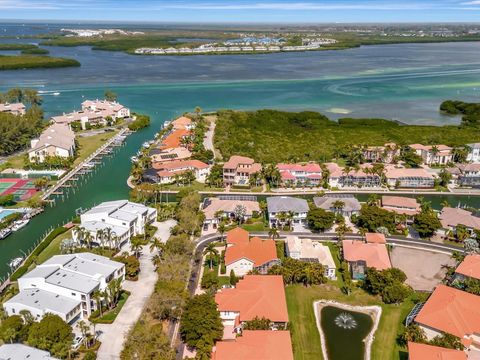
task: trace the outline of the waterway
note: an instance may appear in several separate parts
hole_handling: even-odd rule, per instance
[[[117,93],[121,102],[134,110],[152,116],[152,126],[130,136],[122,148],[90,177],[84,180],[80,187],[53,208],[33,219],[28,226],[0,243],[0,276],[4,276],[8,270],[6,263],[33,245],[48,228],[71,219],[78,207],[87,208],[102,201],[128,197],[129,190],[125,183],[130,167],[130,158],[145,140],[152,138],[163,122],[199,106],[206,111],[228,108],[240,109],[277,108],[289,110],[311,109],[322,111],[334,118],[347,115],[356,117],[369,116],[392,118],[411,123],[445,124],[458,122],[457,118],[441,116],[438,112],[438,104],[449,97],[475,101],[480,93],[480,43],[454,43],[450,44],[414,44],[365,47],[342,51],[257,55],[170,57],[135,56],[117,52],[94,51],[87,47],[68,48],[48,47],[52,55],[77,58],[82,64],[80,68],[4,71],[0,72],[0,91],[16,86],[29,86],[44,91],[44,108],[47,116],[78,109],[83,98],[102,98],[105,89],[111,89]],[[447,199],[454,205],[457,201],[480,208],[479,198],[464,196]],[[16,39],[0,39],[5,42],[20,42]],[[21,42],[34,42],[39,40],[22,39]],[[49,95],[54,91],[61,92],[59,96]]]

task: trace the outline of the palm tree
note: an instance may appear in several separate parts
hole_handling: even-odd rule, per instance
[[[162,258],[161,256],[157,254],[158,255],[153,256],[152,258],[152,262],[154,265],[157,270],[160,266],[162,262]]]
[[[279,233],[277,228],[270,228],[269,232],[268,233],[269,238],[271,238],[272,240],[276,240],[274,239],[279,238]]]
[[[340,213],[343,209],[345,206],[345,202],[340,200],[337,200],[332,203],[332,206],[336,213]]]
[[[156,251],[154,250],[159,250],[162,245],[162,243],[158,238],[154,237],[153,237],[150,242],[150,244],[149,248],[151,252]]]
[[[102,305],[102,292],[98,290],[95,290],[92,296],[94,300],[96,303],[97,309],[99,310],[99,314],[101,318],[103,316]]]
[[[215,244],[213,243],[209,243],[205,249],[204,251],[204,255],[207,257],[209,257],[209,267],[211,271],[213,268],[213,260],[214,256],[218,256],[218,251],[215,247]]]
[[[83,238],[84,241],[87,246],[87,248],[91,249],[92,247],[92,243],[94,239],[94,236],[88,231],[87,230]]]
[[[285,212],[281,212],[276,215],[277,220],[282,226],[283,227],[285,222],[287,219],[287,213]]]
[[[292,228],[292,224],[295,216],[295,212],[293,211],[288,211],[287,214],[287,220],[289,227],[290,231]]]
[[[223,238],[223,237],[226,230],[226,226],[224,222],[222,221],[219,225],[217,229],[217,230],[221,236],[221,241],[225,240]]]
[[[131,242],[130,247],[132,251],[133,251],[136,258],[140,257],[139,256],[139,252],[140,252],[142,248],[142,244],[141,244],[140,240],[134,237],[134,238],[131,239]]]
[[[89,333],[90,329],[90,327],[85,321],[81,320],[82,321],[79,321],[78,325],[77,325],[82,335],[85,347],[88,348],[88,339],[90,335]]]
[[[98,229],[100,230],[97,230],[95,238],[96,242],[103,248],[104,242],[104,234],[105,234],[103,229]]]
[[[202,109],[198,106],[196,106],[194,110],[194,111],[196,115],[196,118],[198,121],[199,117],[199,116],[202,111]]]
[[[111,247],[111,243],[113,234],[114,233],[110,227],[108,227],[104,229],[104,242],[106,245],[107,243],[109,247]]]
[[[376,194],[371,194],[368,199],[367,201],[367,205],[372,206],[377,206],[379,199],[378,195]]]
[[[439,204],[443,207],[441,208],[446,207],[451,207],[450,202],[449,204],[448,200],[444,200]]]

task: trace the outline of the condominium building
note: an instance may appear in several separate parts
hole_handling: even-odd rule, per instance
[[[145,171],[143,177],[153,182],[161,184],[168,184],[173,183],[190,170],[193,174],[196,181],[201,183],[205,182],[210,172],[210,167],[209,165],[198,160],[173,160],[175,161],[158,162],[152,163],[152,168]]]
[[[475,163],[480,163],[480,143],[470,143],[472,144],[467,144],[468,148],[468,150],[467,161]]]
[[[4,303],[3,307],[9,316],[18,314],[23,310],[28,310],[38,322],[45,314],[50,313],[56,314],[68,323],[75,323],[78,319],[88,317],[96,309],[97,305],[93,298],[93,294],[97,291],[104,291],[110,282],[116,279],[124,280],[125,274],[125,264],[113,261],[108,258],[90,253],[80,253],[68,255],[56,255],[18,279],[19,293]]]
[[[249,181],[251,176],[256,173],[260,172],[262,168],[261,164],[257,163],[252,159],[247,157],[234,155],[223,166],[223,179],[225,186],[238,185],[249,185]]]
[[[453,148],[445,145],[431,145],[413,144],[408,146],[413,149],[417,155],[421,156],[423,160],[424,164],[429,165],[434,164],[445,165],[449,163],[453,162],[454,158],[453,151],[452,153]]]
[[[103,245],[119,247],[128,242],[131,237],[140,234],[144,234],[145,226],[157,220],[157,210],[153,208],[125,200],[104,202],[83,213],[80,217],[81,222],[80,227],[91,234],[94,239],[97,239],[97,235],[99,231],[110,231],[114,236],[116,240]],[[84,243],[85,235],[78,231],[73,231],[73,239],[79,243]]]
[[[102,113],[105,117],[109,116],[113,119],[130,117],[130,109],[115,101],[100,100],[96,99],[97,100],[87,100],[82,103],[82,110],[87,111],[89,110]]]
[[[392,166],[386,166],[385,171],[385,176],[387,181],[387,185],[392,187],[401,188],[433,188],[435,184],[434,176],[422,168],[402,168],[391,165]]]
[[[387,143],[382,146],[370,146],[363,150],[363,156],[365,160],[370,162],[393,163],[394,159],[400,156],[400,148],[394,143]]]
[[[39,138],[31,140],[31,150],[28,151],[28,155],[30,162],[37,162],[42,163],[49,157],[60,157],[64,158],[73,157],[75,152],[75,135],[68,125],[62,124],[53,124],[43,131]]]

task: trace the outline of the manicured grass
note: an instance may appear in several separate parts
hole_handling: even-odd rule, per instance
[[[74,59],[58,58],[46,56],[24,55],[20,55],[16,56],[0,56],[0,70],[15,70],[19,69],[40,68],[54,68],[65,67],[80,66],[80,63]]]
[[[9,168],[19,169],[23,169],[23,168],[25,165],[25,155],[16,155],[7,158],[7,163]]]
[[[250,232],[255,232],[268,231],[268,226],[267,226],[262,222],[254,222],[256,223],[248,224],[244,224],[240,225],[240,227]]]
[[[53,256],[55,255],[59,255],[61,253],[60,246],[61,242],[65,239],[68,239],[72,237],[72,230],[70,230],[58,236],[39,254],[37,258],[37,263],[41,264],[49,259]]]
[[[306,287],[300,285],[286,286],[286,295],[291,328],[295,360],[314,360],[323,359],[322,355],[320,339],[313,308],[313,302],[321,299],[332,300],[347,304],[363,306],[378,305],[382,306],[382,314],[372,347],[372,360],[399,360],[401,350],[396,341],[397,337],[403,330],[403,321],[408,313],[415,304],[409,299],[400,306],[382,304],[379,299],[368,294],[361,289],[355,288],[349,296],[343,294],[337,286],[330,284],[326,285]]]
[[[84,160],[108,140],[117,134],[117,131],[112,131],[85,137],[79,136],[76,137],[79,145],[78,156],[74,161],[74,165],[78,164]]]
[[[180,190],[187,189],[195,191],[221,191],[225,190],[223,188],[219,188],[211,187],[203,183],[202,183],[195,181],[190,184],[185,186],[184,185],[170,184],[163,185],[162,188],[164,190],[178,191]]]
[[[127,300],[130,295],[131,294],[127,291],[123,291],[118,302],[117,306],[112,310],[106,313],[104,313],[102,317],[92,320],[93,322],[98,323],[104,323],[109,324],[113,323],[118,315],[122,309]]]

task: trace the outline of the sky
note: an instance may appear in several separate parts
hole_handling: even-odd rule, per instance
[[[0,19],[51,20],[93,20],[147,22],[234,23],[307,23],[412,22],[480,22],[480,0],[392,0],[388,1],[374,0],[209,0],[0,0]]]

